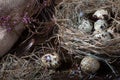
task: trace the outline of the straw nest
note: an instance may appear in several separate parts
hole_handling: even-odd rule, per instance
[[[23,34],[19,40],[15,45],[9,52],[9,53],[4,56],[1,58],[0,69],[0,79],[3,80],[20,80],[56,80],[57,79],[62,80],[60,79],[69,80],[77,80],[82,79],[86,80],[91,79],[97,79],[101,80],[108,79],[115,79],[119,78],[120,74],[120,70],[119,66],[120,62],[120,1],[118,0],[64,0],[59,0],[62,2],[58,2],[55,0],[49,0],[47,1],[45,6],[43,8],[43,1],[39,0],[40,2],[35,3],[40,5],[42,6],[36,6],[34,5],[35,8],[38,7],[40,8],[34,12],[36,13],[31,15],[32,19],[31,22],[33,23],[27,24],[26,30]],[[106,9],[110,14],[110,18],[107,22],[109,26],[109,28],[111,27],[115,29],[115,33],[110,35],[113,37],[109,40],[103,41],[93,38],[93,34],[94,28],[91,33],[85,33],[78,29],[78,27],[81,21],[81,19],[86,18],[91,21],[93,25],[95,21],[97,21],[92,18],[92,16],[97,9]],[[97,59],[100,63],[100,71],[99,69],[97,73],[87,74],[82,71],[80,67],[80,62],[85,56],[89,56],[94,58]],[[60,57],[60,66],[56,69],[53,68],[51,69],[48,68],[42,63],[41,58],[44,54],[51,53],[56,52]],[[103,71],[108,70],[105,72]]]

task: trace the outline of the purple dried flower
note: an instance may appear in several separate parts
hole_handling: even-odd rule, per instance
[[[7,28],[7,32],[9,32],[13,30],[11,29],[13,28],[9,27]]]
[[[23,20],[22,21],[27,24],[30,23],[31,23],[31,19],[28,17],[28,13],[26,12],[24,15]]]

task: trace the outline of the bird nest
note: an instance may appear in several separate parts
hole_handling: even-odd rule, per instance
[[[16,79],[31,80],[77,80],[81,79],[88,80],[98,79],[101,80],[112,79],[119,80],[120,76],[120,43],[120,7],[120,1],[118,0],[68,0],[64,0],[59,3],[59,1],[53,0],[47,0],[46,5],[45,4],[43,0],[38,0],[41,6],[39,6],[39,10],[36,10],[35,14],[31,16],[33,20],[32,25],[31,23],[27,23],[27,27],[25,31],[21,37],[15,45],[9,52],[8,54],[1,58],[0,69],[0,79],[3,80],[12,80]],[[82,18],[86,18],[92,21],[92,25],[95,21],[97,21],[92,18],[92,16],[97,9],[107,9],[110,14],[110,19],[107,21],[110,27],[114,28],[115,30],[114,34],[110,35],[113,37],[109,40],[105,40],[107,41],[95,39],[92,34],[94,30],[93,29],[91,33],[85,33],[82,31],[78,29],[78,27]],[[100,63],[100,70],[93,74],[87,74],[82,71],[80,67],[80,62],[85,56],[89,56],[94,58],[97,59]],[[52,53],[55,52],[60,55],[60,59],[61,63],[59,68],[55,69],[50,69],[44,66],[44,65],[41,60],[41,56],[48,53]],[[45,6],[43,7],[44,4]]]
[[[120,15],[118,14],[119,12],[119,5],[114,5],[118,2],[116,0],[115,2],[104,0],[106,1],[102,1],[100,0],[101,3],[99,5],[95,5],[98,4],[96,3],[100,1],[94,2],[97,0],[92,0],[88,2],[84,1],[80,0],[82,1],[76,1],[70,2],[64,1],[66,2],[62,3],[58,6],[57,7],[58,11],[57,12],[57,17],[60,28],[61,34],[59,35],[63,38],[63,42],[62,43],[64,47],[65,45],[67,49],[68,46],[68,49],[73,50],[74,53],[74,50],[80,49],[95,53],[96,54],[105,54],[110,56],[115,55],[119,55],[119,48],[120,48],[119,44],[120,40],[119,27],[119,17]],[[114,27],[115,30],[113,31],[114,33],[112,34],[116,36],[111,39],[106,41],[105,40],[99,41],[101,40],[96,40],[92,35],[92,34],[89,34],[83,33],[83,31],[78,30],[77,26],[78,27],[80,23],[80,17],[78,17],[82,14],[83,16],[81,17],[85,17],[84,16],[91,20],[93,20],[93,22],[95,22],[91,17],[94,12],[99,9],[107,9],[109,10],[111,14],[111,18],[108,22],[110,27]],[[95,31],[91,32],[93,33]],[[60,9],[61,8],[63,9]],[[66,15],[63,15],[64,14]]]
[[[76,58],[81,58],[81,56],[91,56],[96,58],[103,62],[103,63],[108,65],[108,67],[112,70],[110,71],[116,75],[120,73],[119,72],[118,65],[120,55],[120,30],[119,17],[120,19],[119,11],[120,11],[119,7],[120,5],[118,5],[119,1],[105,0],[89,0],[91,1],[83,0],[85,1],[79,0],[74,1],[70,0],[71,1],[66,0],[65,1],[61,3],[61,4],[57,6],[57,21],[60,27],[60,35],[62,38],[61,46],[65,48],[65,49],[69,51],[69,53],[74,54]],[[93,23],[94,24],[96,20],[93,19],[93,15],[95,12],[96,11],[100,9],[105,9],[109,11],[110,15],[110,20],[106,21],[109,23],[109,27],[108,30],[111,27],[115,29],[113,34],[111,34],[115,37],[113,37],[109,40],[102,40],[98,39],[98,40],[93,37],[94,30],[90,33],[89,34],[85,33],[81,30],[79,30],[78,26],[80,25],[81,19],[82,18],[86,18],[92,21]],[[117,68],[117,70],[113,69],[112,65]],[[118,64],[115,66],[114,64]],[[113,61],[114,59],[116,61]],[[111,63],[112,60],[113,62]]]

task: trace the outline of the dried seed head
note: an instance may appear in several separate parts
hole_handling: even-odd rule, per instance
[[[90,57],[91,56],[87,56],[83,58],[80,65],[81,65],[81,70],[85,72],[86,73],[94,73],[100,68],[100,64],[99,61],[94,58]]]
[[[106,21],[101,19],[99,20],[98,20],[94,23],[94,27],[95,31],[99,31],[99,32],[104,30],[108,28],[108,25]]]
[[[99,19],[103,19],[108,20],[110,17],[108,11],[103,9],[100,9],[96,11],[93,15],[94,18]]]
[[[46,54],[41,57],[41,60],[46,67],[51,68],[55,68],[59,67],[60,64],[59,63],[60,60],[59,55],[54,52],[53,54]]]
[[[81,22],[81,23],[78,28],[79,30],[85,33],[91,33],[93,28],[93,26],[91,22],[89,20],[83,19]]]

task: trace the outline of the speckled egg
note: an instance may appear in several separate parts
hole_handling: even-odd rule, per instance
[[[104,42],[111,39],[111,37],[110,33],[106,32],[107,31],[104,31],[96,33],[94,31],[94,38],[100,40],[104,41]]]
[[[88,56],[87,56],[83,58],[80,65],[81,66],[81,70],[86,73],[95,73],[98,69],[99,71],[100,65],[100,64],[98,60],[92,57]]]
[[[81,23],[78,28],[79,30],[85,33],[91,33],[93,28],[93,27],[92,23],[88,20],[87,19],[83,19],[81,22]]]
[[[95,31],[102,31],[108,28],[108,25],[106,21],[101,19],[99,20],[98,20],[94,23],[94,27]]]
[[[59,63],[60,59],[58,54],[54,52],[53,54],[49,53],[48,54],[44,54],[41,58],[41,60],[45,67],[50,68],[55,68],[59,67],[60,64]]]
[[[110,16],[107,10],[103,9],[100,9],[96,11],[93,15],[94,18],[99,19],[103,19],[107,20],[111,17]]]

